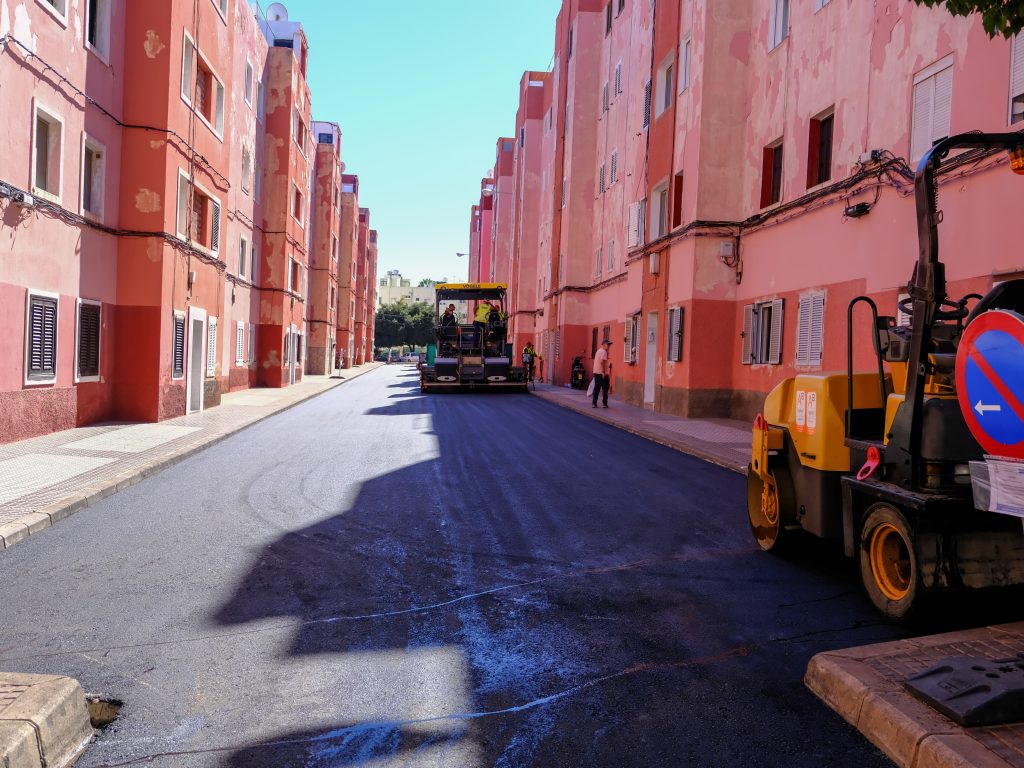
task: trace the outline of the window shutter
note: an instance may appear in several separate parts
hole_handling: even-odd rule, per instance
[[[54,378],[56,374],[56,355],[58,302],[56,298],[40,296],[30,296],[29,323],[29,354],[27,378],[31,380],[44,380]]]
[[[179,175],[178,189],[177,212],[177,232],[187,237],[188,231],[188,212],[189,190],[189,180],[185,177]]]
[[[633,363],[632,353],[633,347],[634,321],[632,316],[625,318],[625,335],[623,347],[624,363]]]
[[[595,253],[595,275],[600,276],[602,272],[603,256],[602,249],[598,248]]]
[[[824,306],[825,298],[824,293],[817,293],[812,296],[811,318],[810,357],[811,364],[820,364],[822,359],[823,345]]]
[[[932,77],[914,85],[913,97],[911,151],[911,160],[918,160],[931,145],[932,128],[931,123],[933,108],[934,84]]]
[[[561,195],[561,207],[564,208],[566,204],[567,190],[567,180],[564,176],[562,180]]]
[[[618,177],[618,151],[613,151],[611,155],[610,172],[610,176],[611,184],[617,183]]]
[[[614,79],[614,92],[616,96],[622,94],[622,84],[621,80],[622,70],[622,64],[620,63],[616,65]]]
[[[560,360],[560,329],[555,329],[555,358]]]
[[[638,202],[637,221],[637,244],[639,245],[645,243],[646,233],[646,226],[647,200],[645,199]]]
[[[172,358],[172,378],[182,378],[184,375],[184,352],[185,330],[185,317],[182,315],[174,315]]]
[[[811,322],[813,296],[809,294],[800,295],[799,302],[798,321],[796,351],[796,362],[803,365],[810,364]]]
[[[599,190],[602,194],[606,189],[606,169],[604,164],[601,164],[599,172]]]
[[[1011,123],[1019,121],[1024,115],[1013,115],[1013,100],[1024,93],[1024,32],[1018,34],[1013,38],[1012,47],[1010,108],[1011,106]]]
[[[934,75],[934,102],[931,129],[930,144],[947,137],[950,132],[953,69],[952,65]]]
[[[609,271],[615,268],[615,260],[614,249],[615,243],[614,239],[611,240],[609,240],[607,248],[607,268]]]
[[[79,307],[78,374],[80,378],[99,376],[99,355],[101,319],[101,306],[82,303]]]
[[[754,308],[754,304],[748,304],[744,306],[743,327],[741,345],[741,364],[748,365],[752,363],[752,341],[753,330]]]
[[[627,247],[635,247],[639,245],[638,230],[638,203],[633,203],[629,206],[628,213],[627,242]]]
[[[784,299],[776,299],[771,302],[772,313],[771,332],[769,343],[768,363],[773,364],[778,364],[781,362],[782,340],[784,313]]]
[[[220,203],[215,202],[211,200],[211,250],[215,252],[219,251],[220,241],[220,229],[221,207]]]
[[[249,326],[249,349],[248,360],[251,362],[255,360],[255,325],[250,323]]]
[[[676,308],[669,311],[669,322],[668,345],[667,356],[669,361],[677,362],[681,360],[682,344],[682,328],[683,308]]]
[[[643,127],[646,128],[650,126],[652,87],[652,81],[648,80],[645,85],[644,94],[643,123]]]
[[[236,364],[241,365],[245,360],[244,323],[238,322],[236,329]]]
[[[609,109],[609,85],[606,81],[603,86],[602,95],[602,112],[606,113]]]
[[[217,329],[217,318],[209,318],[208,325],[207,352],[207,376],[214,376],[216,372],[217,353],[216,349]]]

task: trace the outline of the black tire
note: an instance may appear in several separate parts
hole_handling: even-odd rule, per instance
[[[748,464],[747,477],[747,502],[748,520],[753,536],[762,550],[776,554],[784,554],[792,551],[798,532],[793,530],[795,526],[795,506],[792,482],[788,471],[781,463],[770,467],[776,483],[780,513],[775,521],[768,520],[761,510],[761,503],[763,484],[758,474]]]
[[[912,528],[903,513],[891,505],[880,503],[872,505],[867,511],[860,537],[860,568],[862,582],[869,597],[877,609],[887,617],[895,619],[904,619],[920,605],[924,590],[921,585],[920,569],[917,562]]]

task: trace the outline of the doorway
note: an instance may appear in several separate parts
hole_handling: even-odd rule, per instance
[[[190,307],[188,316],[189,320],[189,345],[187,375],[187,396],[186,413],[198,412],[203,410],[206,363],[206,322],[207,318],[205,310]]]
[[[653,405],[655,401],[655,382],[657,355],[658,321],[658,313],[652,312],[647,316],[646,337],[645,362],[644,395],[644,405]]]

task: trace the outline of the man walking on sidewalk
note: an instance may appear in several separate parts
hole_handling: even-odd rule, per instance
[[[608,409],[608,398],[610,383],[610,366],[608,358],[608,353],[612,343],[610,339],[605,338],[596,353],[593,360],[593,377],[594,383],[592,400],[594,409],[598,407],[598,399],[599,393],[603,393],[603,406]]]

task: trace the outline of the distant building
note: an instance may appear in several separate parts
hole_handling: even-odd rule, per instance
[[[410,279],[403,278],[399,270],[390,270],[379,280],[378,306],[382,306],[397,303],[423,303],[434,304],[434,285],[420,286],[413,286]]]

